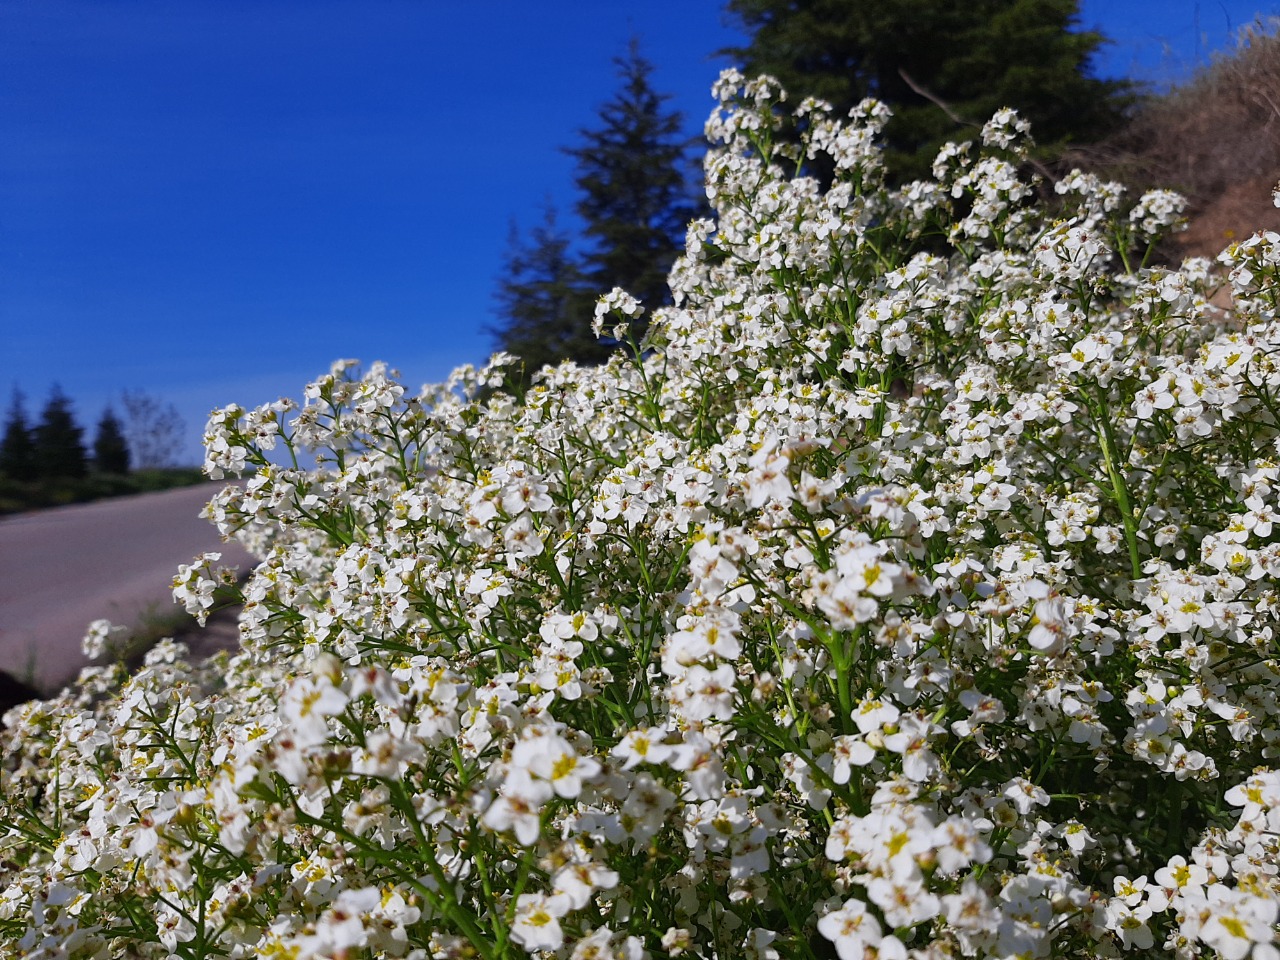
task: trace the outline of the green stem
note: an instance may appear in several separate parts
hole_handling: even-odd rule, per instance
[[[1137,521],[1134,516],[1125,479],[1117,458],[1117,447],[1107,405],[1099,400],[1097,420],[1100,427],[1099,439],[1114,498],[1123,523],[1131,566],[1131,576],[1135,581],[1141,578],[1142,572],[1137,533]]]
[[[840,722],[841,730],[846,734],[852,733],[853,713],[852,688],[852,669],[857,657],[857,653],[866,625],[861,625],[853,633],[847,644],[840,631],[833,631],[826,640],[825,644],[833,660],[837,671],[836,690],[841,712]]]

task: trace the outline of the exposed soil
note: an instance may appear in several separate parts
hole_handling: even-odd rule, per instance
[[[1280,208],[1276,208],[1271,199],[1275,184],[1273,176],[1260,176],[1242,182],[1229,184],[1217,198],[1205,204],[1190,220],[1187,230],[1174,239],[1183,256],[1201,256],[1214,258],[1229,244],[1243,240],[1260,230],[1280,231]]]

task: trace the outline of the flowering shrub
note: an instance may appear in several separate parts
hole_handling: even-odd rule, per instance
[[[1158,191],[1130,203],[1119,187],[1078,173],[1060,182],[1052,211],[1019,172],[1026,128],[1011,111],[995,116],[977,143],[948,146],[927,181],[886,188],[876,138],[887,112],[869,100],[844,121],[813,100],[786,116],[775,84],[722,75],[705,174],[716,220],[695,222],[671,279],[676,306],[653,312],[646,341],[600,368],[550,368],[520,402],[498,391],[505,357],[412,397],[380,363],[361,374],[346,360],[306,389],[305,402],[216,411],[206,431],[208,473],[252,476],[215,497],[208,515],[263,558],[243,588],[242,652],[197,665],[164,642],[135,675],[95,668],[57,700],[17,708],[6,717],[0,929],[5,954],[27,957],[476,957],[921,958],[1157,955],[1276,959],[1280,787],[1278,434],[1280,237],[1260,234],[1211,262],[1149,267],[1150,248],[1179,219],[1180,198]],[[180,570],[174,592],[202,616],[224,578],[211,554]],[[619,290],[601,299],[599,328],[622,341],[643,306]],[[829,185],[787,172],[820,154],[834,174]],[[1235,306],[1222,312],[1207,297],[1225,281]]]

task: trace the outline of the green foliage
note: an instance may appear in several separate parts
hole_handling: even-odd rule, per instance
[[[0,515],[149,492],[155,492],[203,483],[205,479],[198,467],[181,468],[137,470],[127,475],[99,473],[92,473],[80,479],[63,478],[51,480],[21,481],[0,475]]]
[[[36,471],[34,455],[34,442],[23,404],[23,397],[20,391],[15,390],[9,412],[5,424],[3,438],[0,438],[0,475],[13,480],[23,482],[35,479]]]
[[[564,150],[576,160],[577,213],[583,224],[583,249],[576,253],[570,235],[558,229],[552,211],[524,244],[514,234],[497,292],[499,324],[492,330],[501,348],[522,358],[527,375],[544,365],[567,359],[592,364],[604,361],[615,346],[609,339],[598,340],[591,329],[597,296],[620,286],[650,309],[670,301],[665,277],[681,248],[686,225],[697,212],[685,179],[688,142],[682,135],[683,115],[664,108],[669,96],[655,92],[651,84],[652,64],[642,57],[634,39],[626,56],[615,59],[622,88],[600,111],[598,128],[580,130],[581,145]]]
[[[1042,156],[1054,155],[1069,143],[1096,141],[1117,129],[1134,97],[1131,84],[1089,77],[1090,60],[1105,39],[1099,32],[1078,30],[1078,0],[974,0],[962,4],[947,0],[728,0],[728,10],[753,37],[748,46],[724,51],[739,57],[745,75],[773,74],[797,99],[809,94],[830,102],[841,116],[865,97],[875,97],[891,107],[895,117],[886,129],[886,163],[900,181],[924,176],[939,148],[947,141],[973,137],[964,127],[979,125],[1000,108],[1012,107],[1033,124]]]
[[[83,441],[83,428],[76,423],[69,398],[55,384],[34,432],[34,458],[37,476],[43,479],[69,478],[76,479],[86,476],[88,471],[87,456]]]
[[[112,409],[108,406],[99,422],[93,446],[95,467],[98,472],[113,474],[128,474],[130,465],[130,455],[121,424]]]

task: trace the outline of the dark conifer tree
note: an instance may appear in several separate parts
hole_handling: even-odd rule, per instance
[[[83,428],[76,423],[69,398],[55,385],[34,432],[34,457],[37,476],[41,479],[78,479],[87,475],[88,461],[83,441]]]
[[[36,473],[33,432],[28,422],[21,392],[15,389],[9,411],[6,418],[3,436],[0,440],[0,473],[13,480],[28,481],[35,479]]]
[[[619,286],[640,300],[648,312],[670,301],[665,277],[682,249],[686,225],[698,212],[686,183],[688,139],[682,135],[683,116],[665,107],[668,96],[655,92],[650,82],[653,66],[640,55],[637,41],[632,41],[627,56],[615,59],[622,89],[600,109],[598,128],[580,130],[581,145],[565,149],[576,160],[577,214],[583,225],[580,245],[558,229],[551,214],[525,244],[514,237],[497,291],[498,323],[492,331],[501,348],[525,359],[526,376],[545,363],[569,359],[585,363],[602,362],[616,345],[596,338],[592,331],[596,298]]]
[[[1106,38],[1097,32],[1079,29],[1079,0],[790,0],[728,0],[728,10],[752,36],[748,46],[721,51],[736,57],[748,77],[767,72],[779,80],[795,102],[809,94],[831,102],[841,117],[864,97],[875,96],[893,109],[894,118],[886,129],[888,170],[898,180],[924,176],[939,147],[947,140],[972,139],[976,131],[969,124],[981,125],[1002,107],[1013,107],[1032,124],[1032,133],[1043,156],[1051,156],[1070,143],[1095,142],[1117,128],[1134,96],[1130,84],[1091,77],[1090,61]]]
[[[98,472],[113,474],[127,474],[130,466],[130,454],[121,423],[109,406],[104,412],[97,426],[93,447],[95,468]]]
[[[590,364],[606,359],[610,348],[595,338],[591,326],[595,299],[571,250],[569,235],[557,227],[555,211],[548,205],[543,222],[533,229],[527,242],[521,239],[516,226],[512,225],[505,265],[495,295],[501,325],[490,330],[503,349],[521,358],[524,367],[517,380],[526,386],[530,375],[546,364],[554,364],[569,358]]]
[[[614,59],[622,85],[618,94],[601,108],[599,128],[580,131],[581,145],[566,150],[577,162],[575,181],[580,196],[574,208],[584,224],[586,247],[583,266],[588,281],[599,295],[620,286],[641,301],[648,312],[670,301],[666,275],[682,248],[687,224],[697,214],[685,178],[689,140],[682,133],[684,115],[664,107],[669,95],[656,93],[651,84],[652,64],[640,55],[638,41],[632,39],[627,56]]]

